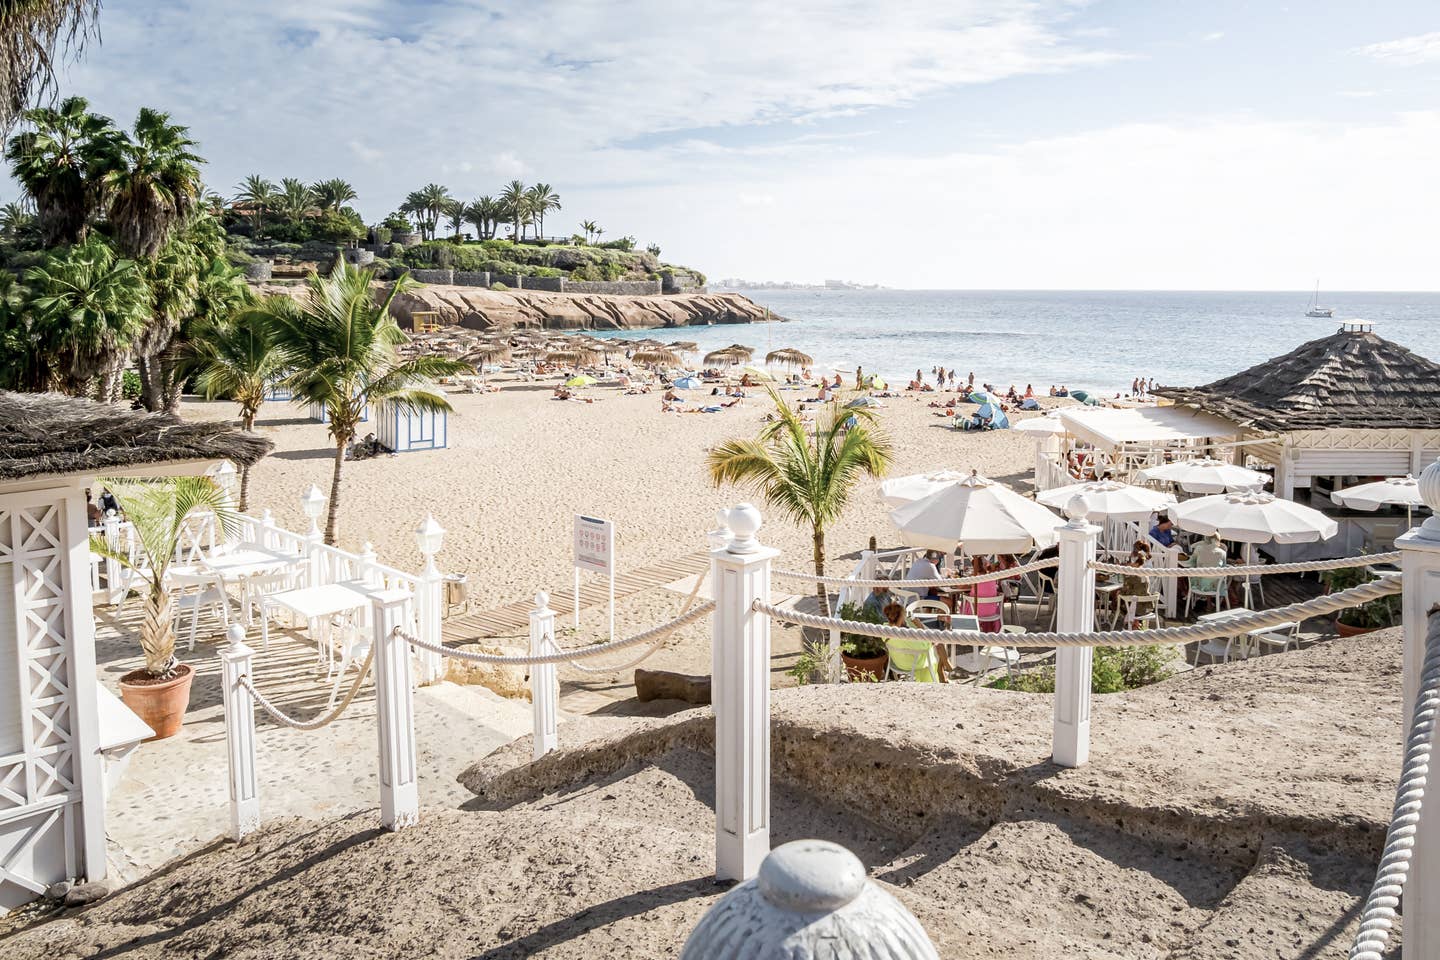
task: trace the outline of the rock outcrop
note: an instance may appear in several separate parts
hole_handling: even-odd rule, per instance
[[[537,291],[492,291],[471,286],[424,285],[397,297],[391,309],[403,327],[410,328],[416,312],[434,312],[442,325],[458,325],[477,330],[523,328],[574,330],[642,329],[761,322],[767,320],[767,311],[742,295],[689,293],[648,296],[549,293]],[[309,288],[299,283],[255,283],[255,292],[260,295],[280,294],[303,300]],[[771,320],[785,319],[769,313]]]

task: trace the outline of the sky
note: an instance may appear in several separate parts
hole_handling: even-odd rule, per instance
[[[124,123],[143,105],[167,110],[199,139],[210,187],[231,196],[245,174],[351,180],[367,222],[379,221],[413,189],[438,181],[462,199],[497,193],[510,178],[551,183],[564,207],[546,220],[546,234],[571,234],[583,218],[599,222],[607,239],[628,235],[716,278],[861,281],[908,288],[1035,289],[1229,289],[1440,290],[1440,6],[1431,0],[1265,2],[1108,0],[831,0],[611,0],[247,0],[104,0],[101,44],[64,72],[64,89]]]

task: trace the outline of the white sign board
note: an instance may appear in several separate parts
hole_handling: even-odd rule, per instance
[[[576,514],[574,518],[574,564],[576,568],[604,574],[612,574],[614,563],[614,524],[610,521]]]

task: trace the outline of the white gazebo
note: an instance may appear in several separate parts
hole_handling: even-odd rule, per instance
[[[5,582],[0,590],[0,914],[33,899],[59,880],[102,879],[106,871],[105,795],[107,755],[113,760],[112,775],[147,728],[124,721],[125,706],[100,694],[96,673],[85,490],[98,477],[200,474],[226,459],[252,464],[269,449],[269,441],[214,423],[184,423],[172,415],[135,413],[108,405],[54,394],[0,394],[0,578]]]

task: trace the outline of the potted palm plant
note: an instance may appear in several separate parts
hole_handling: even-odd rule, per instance
[[[1388,596],[1343,610],[1336,616],[1335,625],[1337,634],[1342,637],[1354,636],[1394,625],[1400,608],[1400,596]],[[1328,590],[1333,593],[1358,586],[1374,579],[1364,567],[1348,567],[1324,572],[1322,577]]]
[[[884,679],[888,665],[888,649],[884,639],[866,635],[841,632],[841,657],[850,681],[876,681]],[[882,615],[860,604],[842,604],[839,615],[841,619],[859,622],[882,624],[886,622]]]
[[[105,481],[133,528],[138,547],[135,556],[115,548],[101,537],[91,538],[92,551],[117,561],[136,575],[145,590],[144,613],[139,630],[145,665],[120,677],[121,700],[155,731],[155,740],[178,734],[188,704],[194,669],[175,658],[174,610],[166,579],[182,538],[186,518],[196,511],[211,511],[227,535],[234,530],[235,516],[229,495],[210,477],[182,477],[153,481],[116,480]]]

